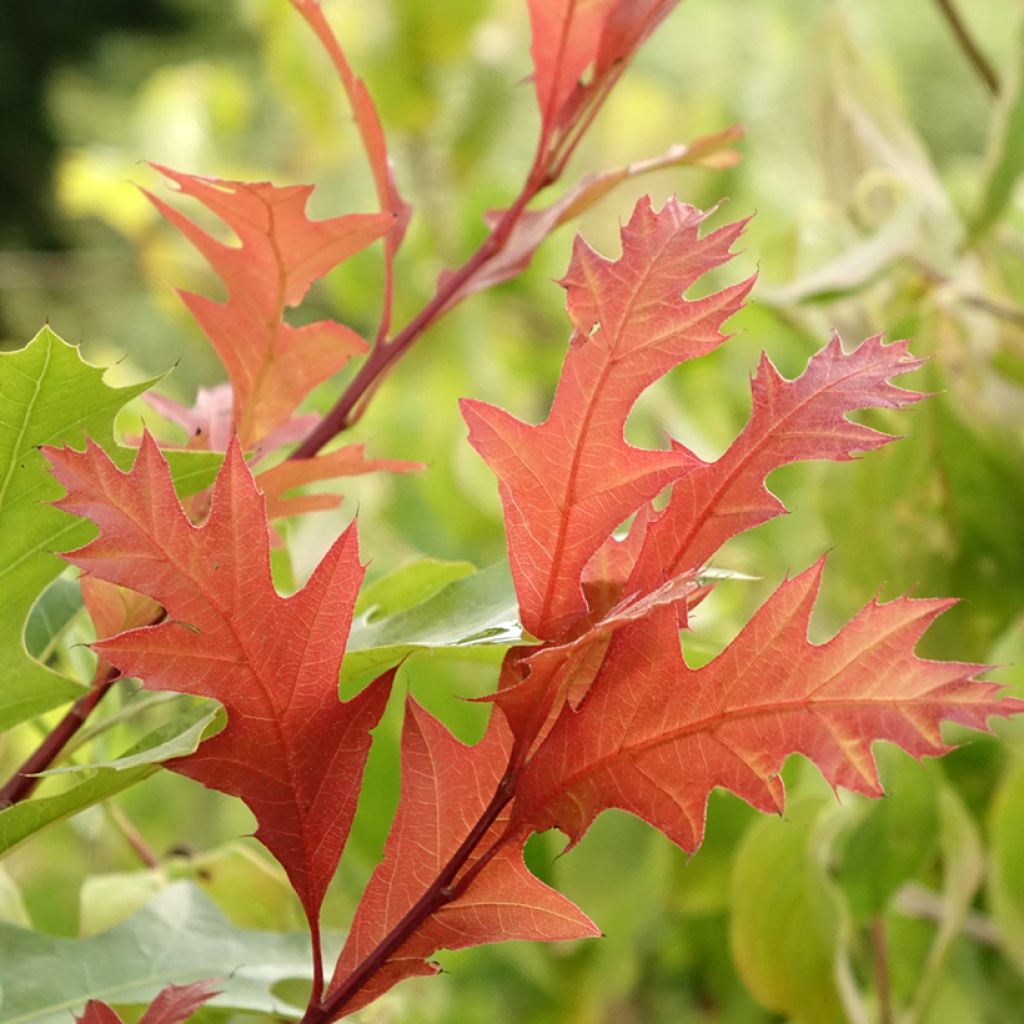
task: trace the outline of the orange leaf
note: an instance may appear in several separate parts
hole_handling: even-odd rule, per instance
[[[619,524],[695,464],[696,458],[677,446],[670,451],[641,451],[622,439],[626,418],[642,391],[678,363],[709,352],[725,340],[720,325],[740,307],[753,279],[696,300],[683,300],[680,295],[704,273],[725,263],[743,224],[735,224],[699,238],[698,229],[706,215],[673,199],[659,212],[641,199],[622,233],[623,255],[615,261],[604,259],[578,238],[563,286],[567,289],[569,311],[575,330],[550,415],[541,426],[530,426],[494,406],[465,399],[462,404],[472,443],[498,477],[505,516],[510,561],[525,628],[542,639],[559,639],[587,609],[580,581],[585,566]]]
[[[224,304],[185,291],[180,294],[223,360],[234,390],[234,417],[242,444],[249,448],[283,423],[312,388],[337,372],[354,355],[366,351],[367,345],[352,329],[329,320],[293,327],[284,321],[284,310],[301,302],[312,282],[389,231],[395,221],[392,213],[354,214],[314,221],[304,213],[313,186],[278,187],[269,183],[249,183],[189,175],[156,164],[154,168],[176,184],[181,192],[197,199],[237,234],[239,247],[220,242],[158,197],[146,193],[157,209],[191,241],[222,279],[228,294]]]
[[[406,714],[402,751],[402,790],[398,809],[384,852],[384,859],[374,873],[360,903],[327,995],[359,980],[351,972],[369,959],[376,969],[354,997],[342,1004],[345,1013],[354,1012],[406,977],[434,974],[439,969],[425,959],[440,948],[454,949],[512,939],[547,941],[598,935],[596,927],[573,904],[530,874],[524,865],[520,848],[500,844],[508,814],[498,814],[478,838],[477,848],[485,852],[492,843],[500,843],[490,860],[482,862],[479,853],[464,860],[457,875],[441,886],[437,879],[492,801],[508,759],[510,736],[498,718],[479,745],[465,747],[428,713],[410,702]],[[428,914],[408,938],[389,952],[380,952],[380,944],[413,908],[432,893],[438,906]]]
[[[644,592],[680,572],[702,567],[728,539],[786,511],[782,503],[765,487],[765,478],[776,468],[796,461],[818,459],[849,461],[859,452],[879,449],[894,438],[846,419],[848,412],[869,407],[896,409],[925,397],[889,384],[889,378],[919,369],[923,361],[910,355],[906,340],[883,345],[880,336],[869,338],[850,354],[844,352],[838,335],[834,335],[828,345],[812,357],[803,375],[792,381],[783,378],[765,355],[752,382],[752,410],[748,424],[720,460],[698,464],[675,484],[667,507],[649,521],[627,590]]]
[[[338,700],[338,674],[363,569],[358,560],[355,530],[351,527],[334,543],[302,590],[288,598],[278,596],[271,581],[266,511],[237,441],[231,444],[215,485],[209,517],[199,528],[190,523],[175,494],[166,462],[148,433],[130,472],[123,473],[91,442],[85,451],[45,449],[55,475],[68,492],[57,506],[92,520],[99,528],[99,537],[66,557],[84,572],[144,594],[166,609],[166,621],[96,643],[95,650],[123,673],[141,678],[148,689],[177,691],[218,699],[227,710],[228,726],[191,755],[167,763],[168,768],[244,800],[260,823],[255,836],[279,859],[298,894],[314,932],[324,892],[336,868],[351,825],[372,730],[386,702],[391,678],[382,678],[345,704]]]
[[[919,659],[913,650],[923,631],[952,601],[903,599],[869,605],[831,640],[819,646],[807,642],[807,630],[823,567],[823,562],[781,585],[721,656],[699,670],[689,669],[681,654],[674,612],[665,609],[619,632],[579,712],[567,707],[523,773],[513,813],[513,828],[535,832],[558,826],[576,844],[602,809],[622,808],[646,820],[687,851],[695,850],[703,838],[706,802],[715,786],[729,789],[762,811],[782,811],[784,794],[779,773],[788,754],[801,753],[813,761],[831,784],[872,796],[882,795],[871,747],[879,738],[895,743],[916,757],[941,755],[949,749],[939,734],[943,719],[984,730],[988,716],[1022,713],[1024,701],[996,698],[999,686],[972,678],[984,666]]]

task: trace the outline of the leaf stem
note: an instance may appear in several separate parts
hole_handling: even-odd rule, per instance
[[[159,868],[160,860],[147,843],[135,826],[123,811],[113,803],[108,803],[103,806],[107,816],[145,867],[152,869]]]
[[[514,203],[507,209],[498,225],[491,231],[471,257],[458,269],[445,277],[432,298],[410,322],[394,337],[380,341],[364,362],[334,406],[291,456],[301,459],[313,457],[331,440],[350,426],[357,417],[356,413],[390,368],[434,322],[442,316],[458,299],[459,293],[492,257],[502,250],[529,201],[543,188],[550,184],[545,175],[535,172],[529,178]]]
[[[894,1024],[889,973],[887,941],[885,923],[880,913],[872,920],[870,929],[876,992],[879,1005],[879,1016],[880,1024]]]
[[[1001,90],[1001,84],[998,75],[974,39],[952,0],[934,0],[966,58],[992,95],[998,96]]]
[[[27,798],[39,783],[38,773],[46,770],[54,762],[66,745],[82,726],[91,713],[121,674],[117,669],[105,662],[100,661],[88,692],[76,701],[56,726],[44,739],[39,746],[22,764],[0,790],[0,809],[13,805]]]

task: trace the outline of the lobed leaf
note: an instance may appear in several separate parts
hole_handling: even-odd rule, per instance
[[[640,45],[676,5],[677,0],[527,0],[532,32],[531,54],[533,59],[535,92],[542,122],[542,151],[550,135],[573,126],[590,98],[607,91],[609,80],[616,79]],[[588,81],[584,80],[588,68],[592,72]]]
[[[837,808],[811,795],[792,801],[784,820],[761,819],[743,836],[732,867],[730,882],[729,945],[737,970],[752,995],[764,1006],[798,1024],[849,1024],[858,1018],[846,1016],[837,979],[837,963],[848,924],[842,899],[826,869],[825,838]]]
[[[170,690],[218,699],[227,710],[228,726],[193,754],[168,764],[171,769],[245,801],[260,822],[256,835],[284,866],[314,930],[325,890],[337,866],[351,824],[373,728],[386,702],[389,680],[379,681],[345,704],[338,701],[338,672],[362,575],[352,527],[335,542],[302,590],[287,599],[277,595],[270,578],[267,511],[237,442],[232,444],[214,488],[209,518],[198,528],[190,522],[171,488],[166,462],[148,434],[130,473],[121,473],[93,443],[84,451],[48,449],[46,453],[67,494],[58,507],[94,520],[100,537],[67,557],[87,573],[153,598],[166,610],[167,621],[96,643],[95,650],[123,672],[140,677],[147,688]]]
[[[201,980],[187,985],[169,985],[160,992],[139,1019],[138,1024],[181,1024],[204,1004],[218,994],[214,981]],[[81,1016],[75,1016],[76,1024],[122,1024],[121,1019],[110,1006],[100,1000],[90,1000]]]
[[[221,277],[228,294],[224,304],[186,291],[180,294],[217,351],[228,372],[234,392],[233,413],[239,437],[247,448],[281,426],[311,389],[338,371],[354,355],[367,351],[366,343],[352,329],[330,320],[293,327],[284,321],[285,308],[300,303],[312,282],[389,231],[395,221],[391,213],[355,214],[314,221],[304,213],[313,186],[275,186],[269,183],[249,183],[190,175],[154,165],[179,191],[200,201],[238,236],[239,247],[220,242],[157,196],[146,193],[158,210],[188,238]]]
[[[44,589],[59,576],[64,566],[54,551],[64,545],[80,543],[88,536],[89,526],[72,520],[45,503],[59,494],[38,448],[46,444],[80,444],[87,433],[105,447],[114,448],[113,423],[118,412],[129,401],[147,389],[152,382],[114,389],[103,382],[104,371],[85,362],[76,348],[67,344],[46,326],[23,349],[0,353],[0,681],[0,731],[81,695],[82,685],[47,668],[28,655],[22,640],[30,610]]]
[[[75,777],[77,784],[61,792],[50,794],[43,790],[32,798],[0,809],[0,858],[40,831],[110,797],[155,774],[163,762],[192,754],[198,747],[204,735],[215,726],[216,713],[203,709],[183,715],[149,733],[114,760],[103,763],[68,766],[51,770],[48,774]]]
[[[720,325],[740,307],[753,279],[691,302],[680,295],[704,273],[725,263],[743,224],[735,224],[699,238],[698,229],[706,215],[673,199],[658,212],[642,199],[622,232],[622,257],[606,261],[578,238],[564,281],[574,333],[550,414],[543,424],[531,427],[497,407],[464,399],[462,405],[471,443],[497,475],[505,517],[511,567],[525,629],[543,639],[560,639],[588,609],[580,581],[586,565],[619,524],[697,462],[696,458],[678,446],[669,451],[642,451],[627,444],[622,436],[628,414],[643,390],[679,363],[711,351],[725,340]]]
[[[871,603],[832,639],[821,646],[808,643],[807,631],[823,568],[823,562],[781,585],[719,657],[699,670],[690,670],[681,655],[674,612],[664,610],[617,633],[600,672],[579,712],[567,707],[523,773],[512,822],[523,830],[561,829],[575,845],[601,810],[617,806],[647,820],[685,850],[694,851],[702,840],[707,799],[713,787],[727,788],[761,811],[781,812],[785,796],[779,772],[788,755],[800,752],[814,762],[830,784],[875,797],[882,794],[871,747],[874,740],[888,739],[916,757],[940,755],[950,749],[941,739],[940,721],[947,720],[983,730],[990,716],[1022,713],[1024,701],[995,699],[999,686],[972,678],[982,666],[921,660],[912,652],[923,631],[952,602],[901,598],[884,604]]]
[[[868,339],[847,355],[837,334],[811,359],[803,375],[791,381],[783,377],[764,354],[752,383],[752,412],[745,428],[721,458],[711,463],[698,463],[676,482],[666,508],[643,522],[644,533],[640,551],[625,590],[645,592],[680,573],[701,568],[728,539],[786,511],[784,505],[765,487],[765,478],[777,468],[796,461],[818,459],[849,461],[857,453],[885,446],[893,438],[845,418],[850,411],[866,408],[899,408],[925,397],[889,384],[890,378],[918,369],[923,361],[910,356],[906,340],[884,345],[879,335]]]
[[[343,680],[357,680],[373,672],[380,672],[418,651],[444,650],[448,654],[497,661],[511,645],[526,643],[518,619],[515,593],[505,564],[497,564],[453,580],[422,601],[379,616],[371,608],[354,620],[342,672]]]
[[[181,881],[165,888],[141,911],[106,932],[80,939],[49,936],[0,922],[0,946],[6,955],[0,959],[0,988],[5,1024],[67,1024],[70,1011],[94,998],[124,1006],[149,1003],[168,984],[189,985],[217,974],[222,992],[213,999],[213,1006],[298,1017],[302,1011],[273,994],[273,985],[290,978],[310,978],[309,936],[304,933],[281,933],[240,929],[231,924],[195,886]]]
[[[261,471],[257,476],[257,483],[267,498],[269,518],[274,519],[303,514],[311,511],[334,508],[344,499],[340,494],[312,494],[292,495],[287,492],[313,482],[380,471],[405,473],[423,468],[422,464],[409,461],[389,459],[370,459],[365,456],[365,444],[351,444],[311,458],[299,459],[288,459],[269,469]]]
[[[492,801],[508,759],[511,739],[506,729],[492,728],[477,746],[464,746],[430,715],[410,702],[407,709],[402,748],[402,790],[398,809],[381,862],[366,888],[328,990],[328,995],[355,981],[352,975],[364,961],[375,961],[376,970],[343,1007],[348,1014],[373,1000],[404,978],[437,973],[438,967],[425,959],[440,948],[457,949],[479,944],[516,939],[547,941],[598,935],[597,929],[574,905],[529,873],[518,850],[506,845],[487,861],[471,856],[442,887],[437,880]],[[432,893],[438,905],[405,941],[389,952],[380,952],[380,945],[413,908]],[[508,818],[498,813],[478,838],[483,848],[500,837]]]

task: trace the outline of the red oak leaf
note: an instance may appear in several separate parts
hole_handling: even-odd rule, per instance
[[[204,980],[185,985],[169,985],[160,992],[140,1019],[138,1024],[180,1024],[184,1021],[209,1000],[218,994],[215,980]]]
[[[574,333],[548,420],[539,426],[527,425],[499,408],[464,399],[462,407],[472,443],[498,477],[505,518],[511,568],[525,628],[543,639],[560,639],[587,610],[580,579],[585,566],[618,525],[697,461],[678,445],[669,451],[644,451],[628,445],[622,437],[626,419],[642,391],[680,362],[709,352],[725,340],[720,325],[739,308],[752,283],[751,279],[694,301],[684,300],[680,295],[704,273],[725,263],[743,224],[735,224],[700,237],[697,230],[706,215],[673,199],[657,212],[642,199],[622,232],[622,256],[615,261],[602,258],[578,238],[564,282]]]
[[[676,4],[678,0],[528,0],[532,34],[531,54],[533,59],[536,96],[542,120],[542,146],[555,131],[572,127],[590,100],[603,98],[637,49]],[[585,74],[592,66],[593,72],[588,81],[584,81]]]
[[[538,648],[519,648],[504,661],[498,691],[488,698],[500,707],[517,741],[517,754],[529,754],[544,740],[564,704],[576,709],[583,700],[602,665],[615,632],[632,622],[646,618],[663,607],[673,607],[678,620],[685,622],[687,611],[705,597],[710,588],[695,574],[683,572],[646,594],[621,601],[606,609],[575,638],[562,644],[549,643]]]
[[[681,654],[675,614],[665,609],[619,632],[579,712],[565,707],[555,727],[522,773],[511,826],[527,832],[559,827],[575,845],[601,810],[615,806],[645,819],[686,850],[694,851],[702,840],[707,798],[714,787],[729,789],[762,811],[782,811],[784,794],[779,772],[788,754],[801,753],[813,761],[831,784],[876,797],[882,793],[871,748],[881,738],[897,744],[916,757],[941,755],[950,749],[941,739],[940,722],[946,720],[984,730],[989,716],[1024,712],[1024,701],[996,698],[999,686],[972,678],[984,666],[919,659],[913,650],[923,631],[952,601],[903,599],[869,605],[828,643],[813,645],[806,634],[824,565],[820,563],[781,585],[722,654],[699,671],[688,668]]]
[[[443,874],[447,864],[469,840],[483,852],[503,834],[508,816],[503,810],[486,819],[485,813],[499,787],[511,746],[509,734],[498,718],[479,745],[465,747],[431,716],[410,701],[405,721],[402,755],[402,794],[383,857],[362,898],[327,994],[329,998],[350,989],[353,997],[338,1004],[338,1010],[350,1014],[406,977],[434,974],[439,969],[425,959],[441,948],[454,949],[512,939],[549,941],[598,935],[596,927],[573,904],[534,877],[524,865],[520,848],[500,844],[489,859],[470,855],[450,879]],[[414,909],[433,897],[434,907],[404,940],[393,939],[391,949],[380,945]],[[485,825],[471,838],[475,822]]]
[[[291,0],[292,5],[305,19],[316,34],[336,69],[352,108],[353,115],[365,149],[373,177],[381,210],[391,213],[393,222],[388,234],[389,245],[396,249],[401,240],[413,210],[399,193],[388,153],[384,132],[376,108],[364,82],[354,74],[344,52],[323,13],[319,0]]]
[[[167,464],[151,437],[146,434],[132,470],[124,474],[91,442],[85,451],[45,449],[55,475],[68,491],[58,507],[93,520],[100,530],[98,538],[66,557],[85,572],[144,594],[166,609],[166,621],[96,643],[95,650],[123,673],[141,678],[147,688],[195,694],[220,700],[228,713],[227,727],[193,754],[166,765],[208,786],[244,799],[260,823],[256,835],[283,865],[315,931],[323,895],[336,867],[351,825],[372,730],[382,713],[391,680],[385,677],[345,704],[338,700],[338,674],[362,573],[354,528],[350,528],[334,543],[302,590],[288,598],[279,597],[271,583],[266,509],[237,442],[231,445],[215,485],[208,519],[198,528],[189,521],[174,492]]]
[[[77,1024],[124,1024],[119,1016],[107,1003],[97,1000],[90,1000],[86,1005],[82,1014],[74,1016]]]
[[[549,133],[557,123],[561,111],[580,84],[584,73],[596,58],[603,28],[618,0],[528,0],[532,37],[531,55],[533,60],[535,89],[544,132]]]
[[[312,482],[379,471],[409,472],[423,468],[422,464],[408,461],[385,459],[368,459],[365,455],[365,444],[353,444],[307,459],[288,459],[271,468],[257,474],[257,483],[266,496],[269,518],[274,519],[335,507],[343,500],[343,496],[336,494],[310,494],[286,496],[289,491]]]
[[[894,438],[846,419],[846,413],[863,408],[900,408],[925,396],[890,385],[888,379],[917,369],[923,363],[909,354],[906,340],[884,345],[878,336],[867,339],[854,351],[846,355],[836,334],[826,347],[812,357],[803,375],[792,381],[783,378],[765,355],[752,382],[752,411],[746,427],[719,460],[697,466],[675,483],[668,506],[649,522],[627,591],[645,591],[684,570],[700,568],[730,538],[787,510],[765,486],[765,478],[775,469],[794,461],[818,459],[849,461],[856,453],[878,449]]]
[[[185,985],[169,985],[160,992],[139,1020],[138,1024],[181,1024],[211,998],[218,994],[214,981],[204,980]],[[109,1005],[99,1000],[91,1000],[87,1004],[83,1013],[75,1018],[78,1024],[122,1024],[121,1019]]]
[[[237,234],[239,247],[221,243],[157,196],[146,193],[157,209],[193,243],[221,278],[228,292],[225,304],[184,291],[180,294],[218,352],[234,388],[234,417],[241,443],[250,447],[283,423],[312,388],[338,371],[353,355],[366,351],[366,343],[350,328],[329,320],[293,327],[284,321],[285,307],[298,305],[313,281],[390,230],[396,220],[391,213],[353,214],[314,222],[304,212],[313,186],[278,187],[268,183],[248,183],[188,175],[154,164],[155,169],[175,183],[181,192],[197,199]]]

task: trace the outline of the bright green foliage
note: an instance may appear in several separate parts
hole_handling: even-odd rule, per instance
[[[496,663],[511,646],[525,642],[508,567],[498,564],[467,576],[460,567],[457,576],[424,599],[412,605],[406,603],[422,587],[432,586],[447,577],[439,574],[437,563],[421,562],[400,570],[401,578],[392,581],[390,576],[378,582],[377,598],[371,593],[365,600],[365,611],[354,620],[348,652],[342,668],[342,680],[355,680],[381,671],[417,651],[445,649],[447,653]]]
[[[1024,830],[1020,827],[1024,818],[1024,760],[1018,760],[1005,775],[994,800],[990,817],[991,857],[988,892],[993,916],[1008,954],[1024,973],[1024,872],[1020,869],[1024,861]]]
[[[801,1024],[841,1024],[845,1019],[837,982],[838,951],[844,926],[843,910],[819,857],[822,831],[830,827],[829,816],[835,812],[816,797],[806,797],[789,805],[785,821],[767,819],[756,823],[748,832],[735,858],[732,880],[730,939],[736,966],[749,989],[761,1003]]]
[[[103,371],[83,361],[77,349],[65,343],[46,327],[23,350],[0,354],[0,627],[0,676],[5,681],[0,693],[0,730],[74,698],[82,691],[80,685],[49,670],[29,656],[21,640],[29,611],[44,588],[61,573],[65,565],[55,553],[78,545],[89,536],[89,526],[47,505],[61,494],[37,448],[45,444],[82,445],[87,435],[108,449],[113,447],[113,418],[127,402],[145,391],[153,382],[115,389],[103,383]]]
[[[65,342],[45,327],[25,348],[0,355],[0,625],[0,731],[74,698],[82,692],[81,684],[60,675],[31,658],[22,642],[29,611],[45,589],[66,567],[56,553],[78,546],[93,533],[88,524],[49,506],[61,493],[38,450],[43,445],[83,447],[86,437],[94,439],[122,464],[133,459],[133,451],[115,445],[113,429],[116,414],[131,400],[146,391],[155,381],[115,388],[103,383],[104,370],[84,361],[77,348]],[[178,453],[174,460],[176,484],[184,494],[196,491],[208,482],[219,458],[206,453]]]
[[[1001,99],[1000,110],[991,142],[986,179],[979,209],[971,228],[972,236],[977,239],[993,228],[1005,213],[1013,198],[1014,188],[1024,170],[1024,19],[1017,27],[1014,62]]]

